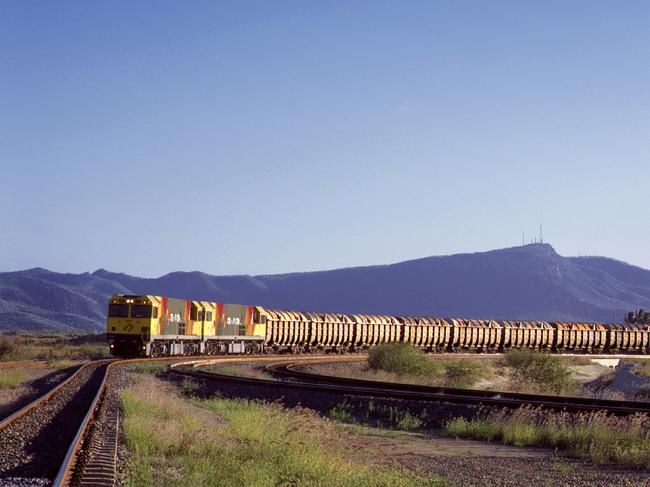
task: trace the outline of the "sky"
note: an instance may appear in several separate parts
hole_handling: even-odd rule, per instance
[[[99,268],[151,277],[177,270],[198,270],[212,274],[262,274],[390,263],[413,258],[509,247],[531,239],[543,224],[544,238],[562,255],[605,255],[650,269],[649,183],[650,179],[650,1],[390,1],[191,1],[63,2],[4,0],[0,12],[0,272],[39,266],[62,272],[87,272]]]

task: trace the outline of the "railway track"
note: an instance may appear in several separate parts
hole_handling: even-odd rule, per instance
[[[113,359],[96,361],[84,365],[66,380],[0,422],[0,487],[13,486],[114,486],[116,482],[116,461],[119,427],[119,397],[114,382],[119,380],[115,366],[132,362],[147,361],[178,360],[177,356],[166,359]]]
[[[336,359],[316,359],[311,361],[293,362],[286,362],[268,365],[264,368],[274,375],[307,381],[316,381],[322,383],[369,387],[375,387],[379,389],[399,391],[409,391],[437,397],[444,397],[446,402],[509,407],[519,407],[525,405],[569,412],[588,412],[603,411],[611,414],[624,415],[639,413],[650,414],[650,403],[641,401],[611,400],[579,397],[520,393],[443,387],[364,380],[326,375],[297,370],[297,368],[308,364],[331,363],[342,362]],[[362,358],[347,359],[353,361],[364,360]]]
[[[245,361],[269,361],[276,362],[264,367],[268,372],[289,380],[283,382],[281,387],[307,392],[319,392],[358,396],[368,396],[382,398],[504,408],[517,408],[525,406],[572,413],[593,412],[603,412],[615,415],[629,415],[639,413],[650,414],[650,403],[635,401],[623,401],[557,396],[436,387],[362,380],[314,374],[295,369],[306,364],[354,361],[365,360],[364,356],[351,357],[291,359],[278,362],[278,357],[262,359],[249,358]],[[264,387],[278,388],[278,380],[234,376],[211,371],[195,370],[201,366],[220,363],[220,360],[203,360],[188,363],[184,362],[172,365],[172,370],[177,374],[193,378],[212,380],[216,379],[224,381]],[[187,369],[188,364],[192,366],[194,370]]]
[[[180,360],[178,356],[167,359],[104,360],[84,365],[70,377],[42,396],[0,422],[0,487],[11,485],[80,485],[111,486],[115,484],[115,471],[119,421],[117,396],[107,400],[107,382],[115,365],[136,361]],[[180,362],[171,365],[171,370],[177,375],[208,380],[217,380],[278,389],[279,380],[239,377],[196,369],[208,364],[257,362],[270,363],[265,368],[270,373],[283,378],[281,387],[292,389],[300,393],[321,392],[340,395],[362,396],[415,401],[514,408],[524,405],[570,412],[603,411],[613,414],[624,415],[642,412],[650,414],[650,403],[602,400],[459,389],[379,382],[314,374],[299,370],[300,366],[317,363],[365,360],[365,356],[331,357],[294,357],[289,360],[279,357],[259,356],[231,357],[220,358],[186,357]],[[99,416],[102,421],[93,421]]]
[[[0,421],[0,487],[15,486],[114,486],[116,479],[116,460],[119,426],[119,398],[116,391],[109,385],[115,366],[132,362],[145,361],[178,360],[178,356],[165,359],[100,360],[83,365],[67,379],[9,416]]]
[[[110,365],[114,360],[104,360],[85,364],[69,378],[46,393],[0,422],[0,485],[69,485],[72,480],[72,474],[84,436],[103,395]]]

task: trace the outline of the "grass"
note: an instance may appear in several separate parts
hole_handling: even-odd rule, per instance
[[[356,406],[347,400],[345,400],[329,410],[328,415],[330,419],[350,424],[370,426],[377,423],[381,426],[405,431],[409,431],[422,428],[426,426],[426,411],[416,415],[409,410],[383,404],[377,405],[371,400],[366,402],[362,401]]]
[[[353,424],[357,422],[352,412],[351,407],[345,402],[338,405],[331,409],[328,414],[329,418],[341,422]]]
[[[650,359],[635,359],[633,360],[628,360],[638,365],[635,368],[635,373],[640,376],[650,378]]]
[[[161,388],[161,382],[150,376],[141,375],[136,386],[123,391],[122,400],[125,414],[124,431],[129,461],[124,486],[337,486],[435,486],[444,484],[435,479],[425,479],[386,467],[365,464],[354,461],[333,426],[328,427],[327,422],[305,411],[284,409],[278,405],[238,399],[184,399]]]
[[[433,358],[425,354],[418,348],[410,344],[397,342],[379,345],[370,350],[368,358],[368,368],[373,373],[375,380],[384,380],[396,382],[404,382],[431,385],[466,388],[474,386],[483,379],[493,376],[493,360],[439,357]]]
[[[242,371],[234,367],[223,366],[219,366],[212,369],[219,373],[226,375],[229,375],[238,377],[242,377],[246,376]]]
[[[517,446],[536,446],[563,449],[571,456],[598,464],[612,463],[631,468],[644,469],[650,468],[650,419],[645,415],[636,415],[628,417],[615,417],[597,413],[577,415],[570,415],[566,413],[551,413],[528,409],[521,409],[512,413],[502,412],[491,413],[486,419],[468,420],[460,417],[449,421],[442,430],[445,434],[459,438],[470,438],[488,441],[498,441]]]
[[[13,368],[4,370],[0,369],[0,389],[12,388],[17,386],[28,380],[27,374],[22,370]]]
[[[143,374],[153,374],[153,375],[165,373],[168,371],[168,365],[164,363],[158,362],[136,362],[128,366],[130,370],[136,373]]]
[[[29,336],[13,335],[11,336],[0,336],[0,361],[28,360],[32,359],[53,361],[68,360],[90,360],[109,357],[109,347],[104,343],[75,343],[74,337],[54,336]]]
[[[477,384],[481,379],[485,378],[488,373],[485,366],[473,360],[463,359],[448,361],[445,365],[445,376],[447,385],[455,387],[468,388]]]
[[[404,375],[409,375],[434,377],[442,375],[442,366],[431,360],[420,350],[412,344],[397,342],[378,345],[371,348],[368,357],[368,364],[371,369],[381,370]]]
[[[498,365],[508,369],[511,388],[516,391],[537,392],[549,392],[557,394],[573,394],[577,389],[578,385],[576,381],[571,378],[571,373],[565,362],[560,357],[532,350],[518,349],[510,351],[500,360]]]

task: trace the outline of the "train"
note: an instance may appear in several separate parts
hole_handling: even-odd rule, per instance
[[[111,297],[108,304],[107,339],[112,355],[155,357],[183,355],[258,354],[279,353],[355,353],[386,342],[408,342],[428,352],[462,352],[495,353],[517,348],[526,348],[557,353],[614,354],[650,354],[650,325],[558,322],[515,320],[496,320],[305,312],[269,309],[259,306],[176,299],[162,296],[117,294]]]

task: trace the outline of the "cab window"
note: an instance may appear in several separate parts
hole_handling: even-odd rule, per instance
[[[132,305],[131,310],[131,318],[152,318],[152,307],[148,305]]]
[[[153,318],[158,318],[158,307],[153,307]]]
[[[206,314],[206,321],[212,321],[212,311],[207,311]]]
[[[121,304],[109,304],[109,317],[118,317],[123,318],[128,317],[129,311],[129,306]]]
[[[192,307],[190,311],[190,320],[195,321],[197,321],[197,309],[194,307]]]

